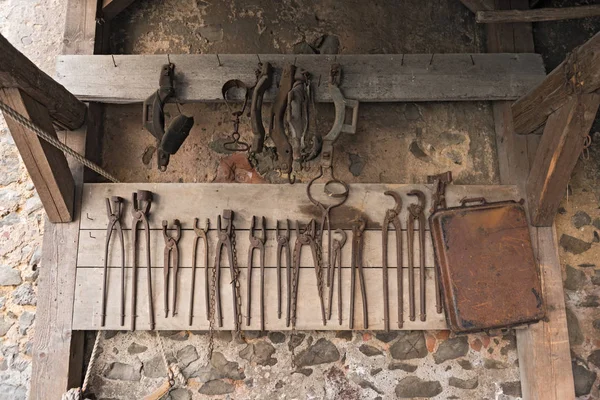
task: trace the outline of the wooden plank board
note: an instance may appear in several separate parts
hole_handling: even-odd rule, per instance
[[[391,55],[260,55],[261,62],[271,62],[275,68],[274,82],[278,82],[281,69],[286,63],[294,63],[310,72],[314,83],[316,102],[331,102],[328,83],[331,65],[338,62],[342,67],[342,82],[340,86],[346,97],[365,102],[432,101],[513,100],[525,94],[545,77],[541,55],[532,54],[395,54]],[[157,89],[159,73],[162,65],[168,62],[167,55],[119,55],[111,56],[60,56],[57,61],[57,79],[82,100],[110,103],[138,103],[144,100]],[[176,97],[179,102],[205,102],[222,101],[221,87],[228,79],[239,79],[252,87],[256,81],[255,71],[258,61],[256,54],[225,54],[217,56],[213,54],[189,55],[170,55],[169,60],[176,65]],[[265,101],[272,101],[276,92],[275,84],[266,92]],[[231,98],[235,99],[237,94],[231,93]]]
[[[596,17],[600,16],[600,5],[593,5],[585,6],[553,8],[545,8],[526,10],[481,10],[476,12],[476,23],[513,23],[550,21],[585,18],[592,17]]]
[[[136,0],[102,0],[102,13],[104,20],[108,21],[115,17]]]
[[[477,11],[486,10],[493,10],[494,8],[494,1],[492,0],[460,0],[471,12],[476,13]]]
[[[100,329],[117,330],[130,329],[130,284],[126,289],[126,326],[120,326],[120,269],[109,268],[109,300],[105,327],[100,327],[103,270],[99,268],[78,268],[75,306],[73,318],[73,329]],[[163,275],[161,267],[152,269],[153,300],[157,330],[206,330],[210,327],[206,318],[203,270],[196,273],[196,293],[194,300],[194,317],[192,326],[188,324],[191,277],[191,269],[183,269],[179,271],[178,314],[164,318]],[[348,330],[350,278],[350,268],[342,268],[342,325],[338,324],[337,309],[337,283],[334,287],[334,297],[332,319],[326,326],[322,325],[315,273],[312,269],[302,268],[300,272],[296,330]],[[408,270],[403,269],[404,281],[404,330],[432,330],[447,329],[443,314],[437,314],[435,310],[435,291],[432,269],[428,269],[426,277],[427,321],[419,321],[419,293],[418,288],[419,272],[415,270],[417,321],[408,321]],[[371,268],[364,271],[367,297],[369,330],[384,330],[381,268]],[[285,326],[285,284],[283,292],[282,309],[284,313],[282,319],[277,319],[277,301],[276,268],[267,268],[265,272],[265,330],[291,330]],[[149,330],[146,268],[138,272],[138,285],[136,330]],[[221,275],[221,297],[223,317],[223,326],[215,329],[234,330],[230,278],[227,272]],[[259,308],[260,270],[254,270],[252,281],[251,312],[251,325],[247,327],[245,319],[241,328],[245,330],[260,330]],[[397,329],[397,304],[396,269],[389,269],[390,307],[390,329]],[[364,330],[359,286],[357,281],[354,330]],[[242,300],[242,315],[246,316],[247,270],[240,271],[240,284]],[[172,305],[172,278],[170,278],[169,292]],[[131,281],[130,269],[127,269],[126,280]],[[282,279],[286,276],[284,271]]]

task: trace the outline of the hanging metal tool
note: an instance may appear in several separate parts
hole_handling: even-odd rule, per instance
[[[317,283],[318,294],[320,302],[323,325],[326,326],[326,317],[322,274],[320,249],[316,241],[316,225],[313,218],[302,233],[300,230],[300,225],[298,221],[296,223],[296,240],[294,250],[294,265],[292,277],[292,311],[291,320],[292,328],[295,329],[297,312],[298,291],[301,259],[301,251],[303,246],[309,246],[311,250],[313,261],[313,265],[316,277]]]
[[[176,94],[173,86],[175,65],[171,63],[162,66],[159,81],[159,89],[145,100],[143,104],[143,122],[144,128],[150,132],[157,140],[157,154],[158,166],[161,171],[165,171],[169,162],[170,156],[176,153],[187,137],[194,124],[194,118],[180,114],[172,120],[165,133],[165,118],[164,107],[167,101]]]
[[[292,149],[285,132],[285,120],[284,120],[288,102],[288,93],[292,90],[296,68],[293,64],[288,64],[283,68],[279,84],[279,90],[272,105],[270,118],[271,122],[270,127],[270,136],[275,144],[277,155],[276,168],[280,171],[282,175],[287,175],[291,183],[293,183],[291,176],[293,159],[293,154]]]
[[[279,220],[276,221],[277,259],[277,286],[278,294],[277,298],[278,304],[278,319],[281,319],[282,314],[282,310],[281,306],[282,302],[282,294],[281,271],[283,267],[282,264],[282,254],[285,255],[287,287],[287,307],[286,326],[289,327],[290,321],[291,295],[291,263],[290,234],[290,221],[286,219],[286,227],[285,234],[279,227]]]
[[[218,217],[217,226],[218,242],[216,248],[214,269],[213,273],[215,277],[215,305],[217,316],[218,326],[223,327],[223,321],[221,309],[220,284],[221,254],[224,247],[226,251],[229,265],[233,300],[234,322],[235,330],[239,332],[241,324],[241,299],[239,277],[239,270],[237,266],[237,256],[235,248],[235,229],[233,225],[233,220],[234,214],[232,210],[223,210],[223,218],[226,224],[224,229],[222,229],[221,222],[221,216]]]
[[[264,95],[266,91],[271,87],[272,83],[273,69],[270,63],[259,63],[259,70],[257,70],[257,82],[252,94],[251,111],[251,125],[254,136],[251,151],[256,153],[260,153],[263,151],[265,136],[265,129],[262,118],[262,108]]]
[[[168,305],[168,298],[169,290],[168,292],[169,273],[171,265],[173,266],[173,305],[172,314],[174,317],[177,313],[177,298],[179,259],[179,252],[178,245],[181,235],[181,225],[179,220],[175,219],[173,222],[176,232],[174,236],[169,236],[167,232],[168,225],[168,221],[164,220],[162,222],[162,226],[163,238],[165,243],[163,271],[164,275],[164,301],[165,317],[168,317],[169,306]]]
[[[306,71],[302,69],[297,69],[295,74],[293,86],[288,94],[287,101],[286,121],[289,132],[293,158],[292,167],[292,171],[300,171],[303,159],[302,148],[302,143],[308,130],[309,120],[309,116],[310,74]]]
[[[194,239],[192,258],[192,273],[189,314],[189,324],[191,327],[193,320],[193,315],[194,297],[196,276],[197,258],[197,249],[199,240],[202,240],[204,244],[204,259],[205,281],[205,293],[206,315],[207,321],[210,317],[209,285],[208,248],[208,240],[207,235],[211,221],[207,218],[205,222],[204,230],[198,226],[199,218],[194,218],[194,231],[196,235]]]
[[[408,209],[409,212],[407,226],[409,273],[409,289],[411,297],[410,300],[410,320],[414,322],[415,318],[414,261],[414,222],[418,220],[419,230],[418,234],[419,238],[420,272],[420,321],[426,321],[426,301],[425,297],[426,293],[425,258],[425,219],[424,210],[426,198],[423,192],[418,190],[413,190],[406,194],[410,196],[415,196],[419,199],[417,204],[409,204]]]
[[[441,174],[428,176],[427,179],[429,184],[433,184],[435,190],[432,196],[432,205],[430,211],[430,218],[436,211],[448,208],[447,207],[445,194],[446,186],[452,182],[452,174],[450,170]],[[442,303],[439,276],[439,269],[437,264],[437,260],[434,256],[434,261],[436,265],[434,269],[434,275],[436,299],[436,312],[441,315],[442,312]]]
[[[106,208],[109,221],[107,226],[104,259],[104,277],[102,295],[102,307],[101,326],[105,327],[107,297],[108,293],[107,289],[108,279],[108,264],[110,239],[114,229],[116,229],[120,243],[121,255],[121,293],[120,316],[121,326],[124,326],[125,312],[125,254],[123,234],[121,223],[123,197],[113,196],[110,199],[106,197]]]
[[[225,149],[234,152],[244,152],[250,150],[250,145],[240,140],[239,126],[240,124],[240,118],[244,113],[248,99],[248,89],[245,83],[236,79],[232,79],[225,83],[222,88],[222,95],[226,105],[231,114],[234,118],[233,122],[234,130],[231,136],[231,141],[227,142],[223,145]],[[228,92],[233,89],[242,90],[244,99],[242,108],[234,112],[228,99]]]
[[[340,235],[340,239],[333,238],[333,246],[332,269],[331,282],[329,289],[328,320],[331,320],[332,312],[333,288],[334,286],[335,272],[336,266],[338,270],[337,279],[338,310],[337,308],[338,315],[338,319],[340,326],[342,323],[342,282],[341,271],[342,273],[341,264],[341,250],[346,243],[347,237],[345,231],[336,228],[335,233]]]
[[[253,254],[255,249],[258,250],[260,262],[260,312],[260,330],[264,332],[264,288],[265,246],[264,248],[266,237],[266,220],[263,216],[261,220],[262,226],[262,238],[257,236],[254,234],[255,226],[255,216],[253,216],[250,231],[249,230],[250,238],[250,243],[248,261],[247,293],[246,325],[250,327],[251,319],[251,286],[253,263]]]
[[[149,317],[150,330],[153,330],[155,326],[154,319],[153,302],[151,276],[151,263],[150,240],[150,229],[148,219],[153,197],[152,192],[144,190],[140,190],[132,194],[132,233],[133,237],[132,246],[133,255],[132,276],[132,291],[131,314],[131,331],[135,330],[136,314],[137,286],[137,267],[138,263],[137,240],[137,229],[138,223],[141,223],[145,232],[146,242],[147,274]]]
[[[382,228],[382,262],[383,284],[384,312],[384,322],[385,330],[389,331],[390,327],[389,318],[389,299],[388,276],[388,245],[389,225],[392,224],[395,230],[396,242],[396,258],[398,309],[398,328],[403,328],[403,278],[402,237],[401,224],[399,216],[402,206],[402,201],[401,197],[398,193],[391,191],[385,191],[384,194],[392,197],[395,201],[395,208],[387,210]]]
[[[354,325],[355,284],[356,273],[357,275],[358,273],[361,293],[363,312],[363,324],[362,329],[368,329],[368,312],[366,290],[363,268],[363,256],[364,238],[363,234],[366,226],[366,221],[361,216],[352,229],[353,234],[352,245],[351,274],[350,312],[349,319],[349,329],[353,329]]]

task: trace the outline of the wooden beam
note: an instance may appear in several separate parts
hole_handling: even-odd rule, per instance
[[[600,16],[600,5],[590,5],[588,6],[582,6],[558,8],[544,8],[528,10],[477,10],[476,15],[476,23],[508,23],[531,22],[549,21],[595,17]],[[461,0],[464,4],[466,0]]]
[[[584,147],[584,139],[588,134],[596,115],[600,101],[600,95],[596,94],[574,95],[557,111],[549,117],[544,130],[527,183],[527,193],[531,224],[538,226],[552,226],[559,205],[564,195],[573,170]]]
[[[102,15],[105,21],[109,21],[115,17],[136,0],[102,0]]]
[[[6,123],[18,149],[22,159],[39,195],[49,220],[54,223],[67,222],[73,220],[74,182],[64,154],[59,150],[39,137],[33,132],[19,124],[10,117],[6,117]],[[30,97],[23,90],[12,88],[14,89],[0,89],[0,100],[52,136],[56,136],[48,110]]]
[[[81,197],[84,166],[68,158],[75,185],[74,222],[62,224],[45,223],[45,228],[41,262],[44,267],[40,269],[38,281],[38,304],[36,312],[36,326],[33,345],[30,400],[59,400],[64,392],[70,388],[80,387],[83,377],[83,359],[84,331],[72,331],[73,304],[75,289],[77,252],[79,237],[79,228]],[[63,54],[93,54],[96,31],[96,16],[97,0],[68,0],[63,49]],[[86,147],[87,126],[83,126],[79,130],[58,132],[63,142],[80,154],[84,154]]]
[[[515,131],[519,134],[529,134],[535,132],[545,123],[548,116],[557,110],[575,93],[591,93],[600,89],[600,49],[600,33],[597,33],[583,45],[574,49],[569,56],[538,85],[513,104],[512,109]]]
[[[86,106],[62,86],[42,71],[25,56],[9,43],[7,39],[0,35],[0,79],[0,88],[16,88],[20,89],[33,99],[47,108],[52,118],[58,125],[71,129],[77,129],[84,123]]]
[[[462,4],[466,6],[471,12],[475,13],[479,11],[488,10],[493,10],[494,8],[494,1],[492,0],[460,0]]]
[[[521,96],[543,80],[545,73],[541,56],[534,54],[398,54],[390,55],[260,55],[261,62],[270,62],[275,66],[276,81],[283,65],[293,62],[311,72],[314,81],[316,101],[329,103],[331,99],[327,83],[332,62],[340,63],[343,67],[341,88],[346,97],[365,102],[441,101],[512,100]],[[57,75],[60,82],[83,100],[110,103],[140,103],[158,88],[158,78],[161,66],[167,62],[166,55],[130,55],[98,56],[60,56],[57,62]],[[251,87],[256,83],[257,55],[232,54],[220,56],[205,54],[201,55],[171,55],[170,60],[175,64],[177,100],[181,102],[207,102],[222,101],[221,86],[229,79],[240,79]],[[276,93],[275,84],[265,95],[266,101],[272,101]]]

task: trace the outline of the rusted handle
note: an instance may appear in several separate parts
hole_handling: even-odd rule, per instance
[[[465,204],[472,203],[476,203],[478,202],[483,205],[488,203],[484,197],[476,197],[474,198],[464,198],[460,200],[460,206],[463,207],[467,205]]]

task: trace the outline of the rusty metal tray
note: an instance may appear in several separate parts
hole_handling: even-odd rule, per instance
[[[441,287],[447,322],[451,330],[457,333],[473,332],[512,327],[538,321],[545,316],[538,265],[534,257],[526,214],[522,202],[508,201],[488,203],[484,198],[462,199],[460,206],[437,211],[429,218]]]

